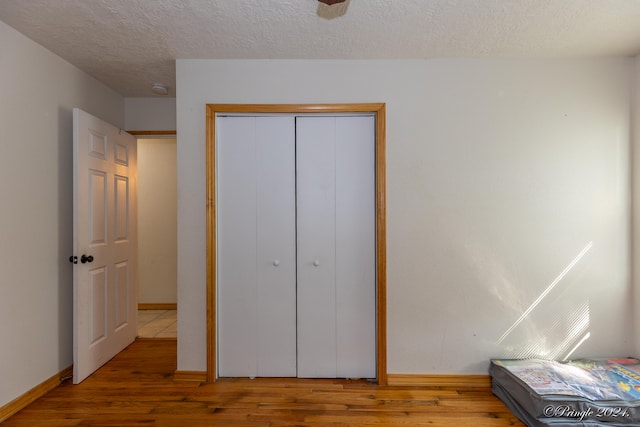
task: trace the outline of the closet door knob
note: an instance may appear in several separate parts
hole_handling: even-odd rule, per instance
[[[272,262],[273,266],[274,266],[276,267],[280,265],[280,261],[277,259]]]
[[[314,260],[313,263],[314,266],[317,267],[321,264],[320,263],[319,260]]]

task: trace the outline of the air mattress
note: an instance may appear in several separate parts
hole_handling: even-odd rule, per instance
[[[615,359],[584,359],[562,362],[538,359],[517,360],[513,359],[495,359],[491,361],[490,370],[493,393],[501,399],[510,410],[530,427],[547,426],[561,427],[582,426],[640,426],[640,361],[634,358],[617,358]]]

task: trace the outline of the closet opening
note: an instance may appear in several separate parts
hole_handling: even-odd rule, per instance
[[[229,223],[223,228],[217,229],[220,214],[226,218],[234,216],[225,210],[225,203],[232,204],[230,197],[221,196],[226,190],[221,190],[218,186],[219,173],[227,173],[222,181],[233,181],[237,175],[241,186],[245,180],[243,176],[234,172],[224,172],[217,162],[216,156],[227,156],[226,151],[220,154],[218,144],[223,133],[228,134],[227,125],[220,124],[218,129],[218,118],[224,116],[242,117],[247,115],[250,123],[251,115],[278,115],[301,116],[302,131],[294,124],[296,137],[310,140],[302,146],[312,148],[302,150],[302,155],[296,147],[295,162],[301,162],[306,165],[304,169],[314,169],[316,162],[318,156],[330,159],[334,156],[333,152],[323,153],[327,150],[332,151],[331,147],[324,149],[325,140],[315,136],[323,130],[315,126],[325,123],[332,123],[332,116],[337,123],[338,129],[346,129],[339,132],[345,133],[350,138],[350,119],[335,119],[339,117],[355,116],[357,123],[362,118],[368,118],[370,124],[373,149],[373,153],[370,157],[370,172],[371,188],[372,209],[371,222],[375,229],[372,233],[372,237],[365,248],[372,251],[375,287],[375,298],[371,308],[371,322],[375,323],[374,330],[375,337],[373,347],[375,362],[371,372],[375,372],[375,378],[379,384],[386,384],[387,380],[386,363],[386,242],[385,219],[385,104],[380,103],[375,104],[324,104],[268,105],[214,104],[207,105],[206,159],[207,163],[207,320],[207,378],[208,382],[214,382],[219,375],[219,346],[220,341],[218,320],[223,312],[219,312],[218,303],[220,296],[220,274],[223,274],[222,282],[227,284],[224,274],[228,262],[225,262],[224,267],[219,269],[219,259],[226,256],[225,252],[217,252],[225,248],[224,238],[228,240],[228,230],[234,228],[234,223]],[[298,261],[299,269],[308,264],[310,276],[327,268],[330,276],[332,266],[324,263],[322,255],[316,257],[315,253],[305,255],[305,261]],[[316,172],[308,176],[297,171],[295,180],[299,180],[307,185],[305,181],[312,181],[323,173]],[[347,154],[338,154],[346,161],[352,161],[358,157],[357,153],[347,151]],[[313,226],[305,228],[310,231],[297,234],[309,234],[313,242],[319,241],[312,239],[317,232]],[[269,268],[275,271],[273,266],[280,267],[280,261],[276,256],[273,261],[269,258]],[[335,167],[339,175],[343,174],[340,170],[349,170],[349,166],[339,165]],[[248,187],[249,191],[253,191],[254,181],[258,178],[250,178]],[[240,121],[224,119],[232,124],[228,129],[233,129]],[[341,196],[342,190],[334,197],[348,200],[354,198]],[[313,368],[301,376],[315,376]],[[348,226],[338,224],[334,227],[350,230]],[[346,220],[352,224],[357,216],[351,213],[352,218]],[[352,185],[345,185],[346,192],[353,191]],[[318,184],[310,182],[318,188],[327,186],[322,183]],[[298,182],[285,184],[297,188]],[[313,206],[308,210],[312,215],[316,213]],[[330,139],[331,134],[335,130],[330,130],[325,139]],[[321,324],[322,321],[314,320],[310,324]],[[243,141],[242,131],[241,127],[239,141]],[[296,210],[301,202],[296,198]],[[362,176],[369,176],[368,172],[356,179],[362,180]],[[311,293],[311,301],[315,298],[315,294]],[[290,201],[285,200],[285,204],[291,205]],[[231,149],[236,150],[235,146],[231,144]],[[270,133],[268,124],[266,133]],[[249,197],[249,206],[253,201]],[[275,167],[275,174],[280,173]],[[311,204],[317,203],[312,198]],[[243,374],[235,375],[230,376],[244,376]],[[252,153],[250,149],[244,152]],[[338,164],[344,161],[338,159]],[[249,236],[249,242],[254,237]],[[227,372],[237,372],[232,369]],[[265,157],[270,153],[264,152]],[[263,163],[270,166],[268,161]],[[269,122],[279,120],[265,120]],[[342,148],[345,144],[338,144]],[[336,246],[335,242],[329,245]],[[249,123],[249,128],[254,125]],[[234,157],[229,157],[225,162]],[[291,164],[285,167],[291,168]],[[227,307],[226,302],[223,311]],[[228,317],[224,317],[226,323]],[[343,246],[339,243],[337,247]],[[318,120],[319,117],[326,117]],[[239,225],[238,229],[243,230]],[[304,202],[302,206],[304,212]],[[308,130],[304,131],[306,126]]]

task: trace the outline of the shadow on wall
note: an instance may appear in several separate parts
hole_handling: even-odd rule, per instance
[[[67,259],[73,252],[73,117],[72,110],[58,105],[58,133],[57,137],[58,151],[58,157],[57,161],[58,167],[58,226],[57,230],[58,250],[58,307],[58,335],[59,348],[58,360],[64,365],[69,363],[70,352],[73,344],[73,266]],[[67,366],[59,366],[60,370]]]

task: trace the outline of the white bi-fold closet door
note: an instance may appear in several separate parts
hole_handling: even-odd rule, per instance
[[[371,116],[252,116],[218,116],[216,120],[216,182],[218,376],[223,377],[348,377],[371,378],[376,377],[375,118]]]

